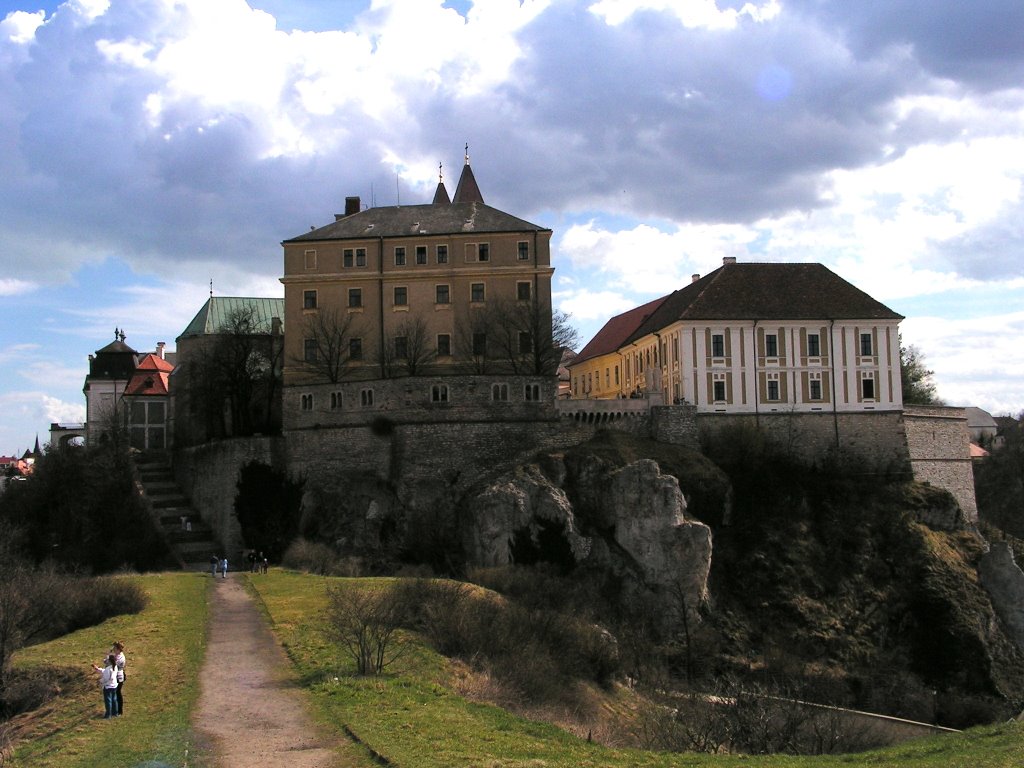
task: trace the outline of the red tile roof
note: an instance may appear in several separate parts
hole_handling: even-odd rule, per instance
[[[634,334],[637,330],[662,304],[669,296],[664,296],[616,316],[610,319],[595,336],[579,353],[570,364],[574,366],[589,359],[613,352],[622,347],[628,338]]]

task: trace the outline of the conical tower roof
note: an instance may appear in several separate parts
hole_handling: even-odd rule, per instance
[[[485,203],[469,163],[468,146],[465,158],[465,164],[452,202],[456,204],[461,203]]]
[[[434,205],[450,205],[451,201],[443,181],[438,183],[432,203]]]

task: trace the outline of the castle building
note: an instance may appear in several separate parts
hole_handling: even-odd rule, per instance
[[[902,410],[898,324],[904,318],[819,264],[738,263],[727,257],[720,268],[679,290],[612,318],[569,365],[572,398],[601,399],[646,396],[668,403],[695,404],[698,413],[847,412]]]
[[[431,203],[363,208],[358,197],[346,198],[345,212],[333,222],[283,242],[285,303],[284,427],[336,423],[341,414],[365,413],[399,407],[454,406],[493,401],[508,403],[553,400],[559,354],[551,344],[550,230],[486,205],[467,157],[454,196],[450,198],[441,178]],[[523,379],[530,376],[550,378],[550,384]]]

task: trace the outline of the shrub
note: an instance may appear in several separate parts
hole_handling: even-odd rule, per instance
[[[300,537],[294,540],[285,551],[281,562],[285,567],[320,575],[338,575],[342,569],[342,565],[337,554],[327,545]]]
[[[354,662],[358,675],[379,675],[404,652],[405,647],[396,634],[400,626],[401,614],[399,593],[393,586],[379,589],[364,589],[349,585],[339,585],[329,589],[327,616],[330,636],[339,643]]]

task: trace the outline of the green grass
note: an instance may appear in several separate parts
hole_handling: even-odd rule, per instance
[[[33,714],[17,719],[15,751],[6,766],[23,767],[96,768],[114,766],[133,766],[151,759],[182,767],[189,749],[188,765],[194,767],[203,765],[191,746],[190,713],[199,695],[198,674],[204,651],[207,610],[206,589],[209,581],[200,574],[177,573],[122,577],[138,582],[149,596],[149,604],[141,614],[117,616],[102,624],[20,651],[14,659],[18,667],[50,666],[79,668],[88,685],[74,686]],[[104,721],[102,695],[90,663],[99,662],[115,638],[126,642],[129,666],[125,689],[125,717]]]
[[[400,768],[452,768],[459,766],[543,768],[681,766],[778,766],[782,768],[828,768],[832,766],[908,766],[916,768],[999,768],[1024,765],[1024,730],[1018,723],[975,729],[968,733],[927,738],[889,749],[857,755],[814,758],[684,755],[608,749],[580,740],[553,726],[525,720],[496,707],[469,702],[448,688],[447,661],[421,644],[401,661],[397,669],[380,678],[355,677],[353,664],[326,636],[319,618],[326,603],[326,586],[338,582],[354,587],[371,587],[382,582],[373,580],[342,580],[273,570],[268,576],[250,577],[279,638],[293,660],[314,701],[319,718],[338,730],[345,726],[365,744]]]

